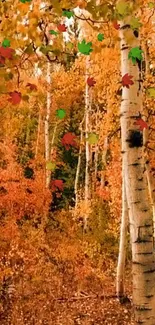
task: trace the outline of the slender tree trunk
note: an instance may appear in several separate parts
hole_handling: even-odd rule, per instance
[[[90,57],[89,55],[86,59],[86,76],[85,101],[85,136],[86,140],[88,138],[89,128],[89,108],[90,110],[89,102],[90,98],[89,97],[89,87],[87,83],[87,79],[89,75]],[[90,197],[90,152],[89,143],[87,140],[86,142],[85,148],[86,152],[86,158],[85,177],[85,201],[87,207]],[[84,219],[84,231],[88,230],[87,229],[87,221],[88,217],[86,212]]]
[[[125,22],[119,22],[120,26],[121,52],[121,71],[122,77],[127,73],[133,76],[134,84],[128,89],[123,86],[121,108],[121,123],[122,145],[122,152],[125,165],[126,192],[128,204],[130,209],[129,218],[132,249],[133,286],[133,300],[136,324],[142,323],[148,325],[155,325],[155,255],[153,245],[153,219],[152,212],[150,208],[146,176],[144,175],[145,166],[143,154],[143,146],[139,140],[139,143],[135,143],[135,135],[141,137],[142,137],[142,133],[139,129],[139,125],[135,125],[140,112],[142,112],[142,93],[140,81],[141,77],[137,63],[133,64],[131,60],[128,59],[128,54],[131,48],[138,47],[140,46],[139,38],[134,37],[132,30],[128,26],[132,17],[128,17]],[[129,45],[125,37],[125,32],[127,28],[133,38]]]
[[[75,199],[75,208],[77,208],[79,200],[78,193],[78,185],[80,172],[81,164],[82,147],[83,137],[83,128],[82,126],[83,122],[82,120],[80,127],[81,134],[80,137],[80,144],[78,158],[78,162],[76,172],[75,183],[74,187]]]
[[[125,179],[124,170],[122,170],[122,207],[121,222],[120,235],[119,252],[117,268],[117,272],[116,287],[117,296],[120,300],[120,298],[125,296],[124,279],[125,281],[125,264],[126,258],[127,242],[128,222],[128,209],[126,193]]]
[[[106,161],[108,146],[108,138],[106,135],[104,142],[104,146],[102,156],[102,171],[101,178],[101,182],[100,186],[102,190],[104,187],[104,185],[105,181],[103,172],[106,166]]]
[[[41,108],[39,108],[39,118],[38,123],[37,138],[36,145],[35,154],[35,158],[37,158],[38,154],[39,145],[39,141],[41,128]]]
[[[45,126],[45,158],[46,162],[48,162],[50,157],[50,148],[49,131],[49,124],[50,112],[51,100],[51,96],[49,90],[47,90],[47,96],[46,109]],[[46,78],[48,85],[49,86],[51,82],[51,76],[50,72],[51,72],[50,66],[50,62],[47,62],[47,71]],[[51,174],[47,167],[46,168],[46,188],[48,188],[50,183],[50,178]]]

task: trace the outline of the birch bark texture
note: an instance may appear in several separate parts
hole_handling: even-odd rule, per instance
[[[153,245],[153,218],[152,211],[150,206],[147,181],[145,173],[145,163],[143,153],[143,146],[140,140],[137,145],[134,140],[135,134],[141,137],[138,125],[134,125],[139,115],[142,111],[142,91],[140,77],[140,73],[137,62],[134,64],[128,57],[129,51],[133,48],[140,46],[140,40],[133,35],[130,39],[130,45],[126,39],[125,34],[127,28],[131,35],[131,37],[133,32],[130,27],[130,17],[124,21],[119,21],[120,26],[120,30],[119,34],[120,38],[121,54],[121,73],[122,77],[127,73],[133,76],[134,84],[128,88],[123,87],[122,96],[120,117],[122,140],[122,153],[125,165],[125,179],[127,199],[130,211],[129,216],[130,231],[132,251],[132,268],[133,290],[133,300],[135,315],[135,324],[154,325],[155,323],[155,255]]]

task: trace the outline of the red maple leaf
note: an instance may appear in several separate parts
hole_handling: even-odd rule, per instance
[[[137,121],[133,124],[141,126],[140,127],[140,129],[142,132],[145,127],[147,130],[148,126],[147,124],[143,119],[139,118],[141,119],[137,119]]]
[[[68,150],[70,149],[70,146],[72,146],[76,147],[77,145],[77,144],[75,140],[76,136],[73,134],[69,132],[65,134],[61,140],[62,145],[65,146],[65,149]]]
[[[0,64],[3,65],[5,64],[5,58],[1,56],[0,57]]]
[[[37,90],[37,86],[34,84],[29,83],[25,86],[28,87],[30,88],[30,90],[34,91],[32,90]]]
[[[12,59],[12,57],[15,51],[13,51],[15,50],[8,47],[4,48],[6,47],[0,47],[0,56],[4,58],[11,59]]]
[[[65,25],[66,24],[59,24],[57,27],[60,32],[66,32],[67,28]]]
[[[87,82],[87,83],[89,86],[93,86],[97,83],[96,82],[93,77],[88,77]]]
[[[64,187],[63,180],[52,180],[51,185],[52,191],[57,191],[58,190],[63,191]]]
[[[21,93],[16,91],[12,92],[9,93],[9,94],[11,98],[8,99],[8,101],[15,105],[15,104],[19,104],[21,100]]]
[[[129,89],[129,85],[133,85],[134,83],[131,79],[134,77],[132,76],[127,73],[122,77],[122,83],[123,87],[125,87]]]
[[[117,30],[119,30],[120,26],[121,25],[116,22],[118,21],[114,21],[113,24],[114,28]]]

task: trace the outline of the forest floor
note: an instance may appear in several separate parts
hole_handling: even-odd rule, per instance
[[[57,299],[52,303],[52,308],[50,317],[51,321],[48,325],[101,325],[105,324],[110,325],[130,325],[134,324],[133,317],[132,299],[131,292],[131,280],[129,277],[126,281],[126,293],[131,302],[127,302],[121,305],[118,300],[115,296],[115,286],[114,280],[109,278],[105,281],[104,286],[104,293],[96,295],[92,294],[93,288],[93,282],[92,285],[91,292],[82,292],[77,296],[68,297]]]

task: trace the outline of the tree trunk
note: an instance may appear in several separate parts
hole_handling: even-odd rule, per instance
[[[80,172],[81,164],[82,147],[83,137],[83,128],[82,126],[83,122],[82,120],[80,127],[81,134],[80,137],[80,144],[78,158],[78,162],[76,172],[75,183],[74,187],[75,199],[75,208],[77,208],[79,200],[78,193],[78,185]]]
[[[117,268],[117,272],[116,287],[117,296],[119,299],[125,296],[124,282],[125,276],[125,264],[126,258],[127,242],[128,222],[128,208],[127,201],[125,184],[125,180],[124,169],[122,171],[122,207],[121,222],[120,235],[119,252]]]
[[[122,145],[122,151],[125,167],[125,175],[127,200],[130,210],[129,216],[130,232],[132,248],[133,287],[133,300],[136,324],[142,323],[148,325],[155,325],[155,256],[153,246],[153,221],[152,212],[150,208],[147,184],[147,180],[144,172],[145,166],[143,154],[143,147],[141,141],[134,141],[138,134],[139,139],[142,139],[142,133],[139,129],[139,126],[134,124],[142,111],[142,94],[140,78],[140,72],[137,63],[133,64],[131,60],[128,59],[128,54],[131,48],[138,47],[140,46],[139,38],[136,38],[128,26],[132,17],[128,17],[125,22],[119,22],[120,26],[121,52],[121,71],[122,77],[127,73],[133,76],[134,84],[128,88],[124,87],[123,86],[121,108],[121,123]],[[125,37],[125,32],[128,28],[132,38],[129,45]]]
[[[86,59],[86,76],[85,101],[85,136],[86,140],[88,138],[89,128],[89,108],[90,110],[89,103],[89,87],[87,83],[87,79],[89,75],[90,57],[89,55]],[[90,152],[89,143],[87,140],[86,142],[85,148],[86,152],[86,158],[85,177],[85,201],[87,207],[90,197]],[[85,215],[84,220],[84,231],[88,230],[87,229],[87,221],[88,217],[86,213]]]
[[[46,109],[45,126],[45,158],[46,162],[48,162],[50,157],[50,148],[49,131],[49,124],[50,112],[51,100],[51,96],[49,90],[47,90],[47,96]],[[47,62],[47,69],[46,80],[49,86],[51,82],[50,66],[50,62]],[[46,188],[49,188],[50,180],[51,173],[50,172],[46,166]]]

